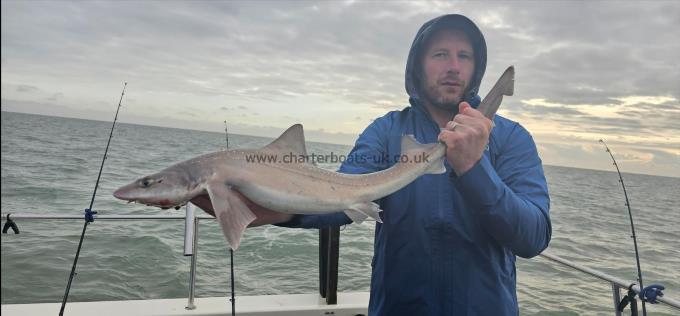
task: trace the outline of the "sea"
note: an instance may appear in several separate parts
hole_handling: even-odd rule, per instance
[[[1,112],[1,214],[14,213],[81,215],[89,205],[112,122]],[[190,257],[183,256],[184,221],[98,221],[88,225],[68,301],[128,300],[188,297]],[[552,240],[547,251],[582,265],[633,282],[637,276],[634,250],[627,208],[617,172],[545,166],[551,198]],[[111,194],[116,188],[137,178],[198,155],[224,149],[227,145],[224,133],[146,126],[117,123],[93,207],[101,215],[184,215],[184,210],[165,210],[116,200]],[[16,220],[21,234],[1,234],[1,304],[58,302],[62,300],[83,226],[83,220]],[[318,231],[267,226],[247,229],[240,247],[234,254],[235,295],[318,293]],[[666,287],[665,296],[680,300],[680,178],[623,173],[633,214],[645,284],[660,283]],[[517,260],[517,295],[522,315],[613,315],[611,284],[539,257]],[[202,219],[199,226],[198,259],[196,293],[198,297],[227,296],[230,292],[230,263],[227,245],[216,222]],[[339,291],[369,291],[375,222],[343,226],[340,239]],[[272,139],[242,135],[229,135],[229,148],[256,148],[266,145]],[[347,154],[350,146],[308,142],[308,152],[317,154]],[[661,304],[647,305],[649,315],[680,315],[679,311]],[[318,165],[332,171],[338,165],[330,163]],[[601,159],[610,160],[603,150]]]

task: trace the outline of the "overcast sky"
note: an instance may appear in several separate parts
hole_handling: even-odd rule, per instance
[[[604,138],[617,156],[623,171],[680,177],[680,32],[680,3],[673,1],[506,2],[327,1],[317,2],[251,1],[2,1],[2,110],[111,121],[124,81],[129,82],[120,120],[124,122],[207,130],[221,132],[227,120],[231,132],[274,137],[295,122],[304,124],[308,140],[350,144],[373,119],[408,105],[404,85],[404,68],[409,47],[418,28],[429,19],[445,13],[462,13],[475,21],[485,35],[489,49],[488,66],[481,89],[483,96],[508,65],[516,65],[515,96],[506,97],[498,113],[523,124],[533,135],[545,164],[612,170],[610,160],[597,140]]]

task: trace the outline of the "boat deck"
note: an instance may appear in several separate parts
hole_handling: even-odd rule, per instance
[[[342,316],[366,316],[369,296],[369,292],[347,292],[337,294],[338,305],[327,305],[324,299],[317,294],[299,294],[279,295],[245,296],[236,296],[236,315],[253,316],[257,315],[268,316],[313,316],[325,315]],[[228,297],[209,297],[205,298],[196,298],[194,302],[196,308],[192,310],[186,309],[187,303],[187,298],[173,299],[79,302],[73,302],[67,303],[64,314],[69,316],[92,315],[102,316],[125,315],[153,316],[157,315],[188,316],[200,316],[231,315],[231,303]],[[57,315],[60,309],[61,303],[13,304],[2,305],[1,310],[3,316],[22,315]]]

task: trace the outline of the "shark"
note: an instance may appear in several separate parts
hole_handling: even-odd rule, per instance
[[[175,164],[157,173],[145,176],[116,190],[113,195],[119,199],[165,208],[181,206],[197,196],[207,193],[213,206],[215,215],[231,249],[237,249],[245,229],[256,217],[234,191],[239,192],[255,203],[274,211],[293,214],[318,214],[343,212],[355,222],[360,223],[369,217],[381,223],[379,206],[373,202],[402,188],[423,174],[446,172],[443,162],[445,147],[438,144],[420,144],[410,135],[403,136],[401,141],[402,153],[398,163],[387,169],[369,174],[345,174],[322,169],[303,157],[309,157],[305,145],[303,128],[302,124],[294,124],[269,145],[256,150],[233,149],[210,153]]]
[[[116,190],[113,194],[118,199],[164,208],[178,208],[197,196],[207,193],[214,208],[214,214],[231,249],[236,250],[247,227],[256,217],[235,191],[243,195],[255,203],[274,211],[292,214],[320,214],[343,212],[355,223],[361,223],[369,217],[381,223],[381,209],[374,201],[397,191],[424,174],[439,174],[447,172],[444,162],[447,147],[441,143],[421,144],[411,135],[403,135],[401,139],[401,155],[395,164],[381,171],[364,174],[344,174],[320,168],[308,159],[303,128],[300,123],[290,127],[271,143],[259,149],[232,149],[209,153],[175,164],[159,172],[142,177]],[[514,67],[510,66],[478,107],[487,117],[492,118],[499,106],[503,95],[512,95],[514,76]]]

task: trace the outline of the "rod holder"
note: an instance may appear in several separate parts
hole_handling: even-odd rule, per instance
[[[319,264],[320,296],[325,299],[326,302],[329,306],[337,304],[338,269],[339,259],[339,250],[340,226],[332,226],[334,227],[321,228],[319,231]]]
[[[187,306],[184,308],[187,310],[193,310],[197,307],[194,302],[195,298],[196,270],[197,266],[198,230],[199,218],[195,217],[196,210],[196,206],[191,203],[187,203],[186,207],[185,226],[184,252],[184,256],[191,256],[191,262],[189,276],[189,294]]]
[[[195,216],[196,210],[196,206],[189,202],[186,205],[185,222],[184,245],[184,256],[192,256],[194,253],[194,237],[196,233],[195,228],[196,217]]]

